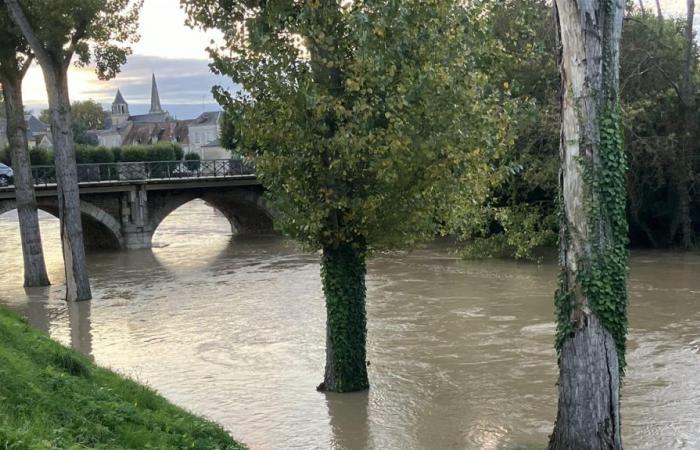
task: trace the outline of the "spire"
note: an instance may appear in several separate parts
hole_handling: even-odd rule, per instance
[[[126,102],[123,97],[119,89],[118,88],[117,93],[115,99],[113,102],[113,104],[126,104]]]
[[[119,89],[118,90],[114,100],[112,104],[112,113],[118,115],[128,115],[129,113],[128,105],[121,93]]]
[[[155,76],[153,73],[152,78],[151,106],[149,113],[158,113],[163,112],[161,106],[157,86]]]

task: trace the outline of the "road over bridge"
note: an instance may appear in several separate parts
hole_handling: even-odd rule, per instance
[[[184,162],[156,162],[89,164],[78,164],[78,172],[83,230],[87,249],[137,249],[150,248],[153,235],[161,222],[177,208],[195,199],[201,199],[220,211],[230,221],[232,233],[267,233],[272,231],[271,214],[263,204],[262,198],[263,190],[252,169],[235,160],[211,160]],[[53,168],[48,166],[33,167],[36,195],[38,208],[58,217],[57,193]],[[15,209],[14,186],[0,187],[0,214]]]

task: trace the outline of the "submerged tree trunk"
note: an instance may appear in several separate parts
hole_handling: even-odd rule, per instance
[[[627,313],[626,273],[627,253],[627,228],[625,212],[625,168],[619,101],[619,45],[625,4],[622,0],[555,0],[561,44],[560,66],[562,81],[562,111],[560,191],[562,209],[560,239],[560,285],[556,297],[558,324],[556,345],[559,355],[559,399],[556,423],[549,444],[549,449],[605,450],[622,448],[620,424],[620,378],[624,365]]]
[[[366,311],[365,304],[366,292],[365,279],[366,273],[364,245],[356,245],[343,243],[336,246],[324,248],[321,265],[323,288],[325,294],[327,315],[326,336],[326,363],[324,380],[318,387],[319,391],[342,392],[362,391],[369,387],[366,362]]]
[[[18,27],[29,44],[42,69],[48,96],[55,163],[59,209],[60,229],[66,278],[66,300],[89,300],[91,296],[83,239],[77,171],[71,119],[71,110],[67,79],[67,73],[75,48],[72,44],[67,50],[61,46],[52,45],[48,47],[37,37],[18,0],[5,0],[4,3],[12,20]]]
[[[68,91],[66,70],[61,67],[46,67],[42,66],[48,93],[56,173],[59,208],[60,230],[64,261],[66,280],[66,300],[88,300],[92,298],[87,269],[81,220],[79,192],[73,135],[71,124],[71,109]]]
[[[28,149],[27,132],[21,88],[22,71],[18,69],[13,72],[17,75],[13,78],[8,74],[1,77],[7,120],[7,132],[14,175],[15,192],[23,255],[24,269],[24,286],[29,287],[46,286],[50,284],[46,269],[41,238],[37,208]]]

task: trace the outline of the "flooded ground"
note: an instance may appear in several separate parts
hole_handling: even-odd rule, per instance
[[[553,260],[541,264],[507,261],[463,261],[453,256],[446,245],[436,243],[416,252],[379,255],[368,264],[368,354],[372,387],[367,394],[326,395],[314,391],[323,376],[325,319],[317,255],[303,253],[291,242],[277,237],[231,238],[228,221],[201,202],[191,202],[165,220],[154,239],[154,250],[93,254],[89,258],[94,301],[67,305],[63,299],[57,220],[42,214],[42,227],[52,288],[25,291],[21,286],[22,263],[16,214],[0,215],[0,301],[21,312],[56,339],[87,354],[96,361],[150,385],[176,403],[218,422],[253,449],[509,449],[545,445],[556,411],[556,357],[552,347],[554,330],[552,298],[557,271]],[[700,256],[658,252],[633,252],[630,279],[630,339],[622,408],[625,446],[631,449],[699,449],[700,441]]]

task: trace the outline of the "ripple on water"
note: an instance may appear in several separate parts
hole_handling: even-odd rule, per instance
[[[95,301],[73,308],[62,301],[60,250],[56,221],[44,224],[46,252],[54,287],[26,295],[16,279],[22,268],[15,221],[0,216],[0,261],[1,298],[60,341],[93,355],[97,361],[146,382],[177,403],[217,421],[253,449],[383,449],[506,449],[545,445],[556,414],[556,357],[552,344],[555,328],[551,301],[557,268],[550,262],[539,265],[502,261],[464,262],[450,254],[443,243],[408,254],[383,254],[368,263],[368,357],[372,390],[356,395],[324,395],[315,391],[324,370],[325,315],[317,254],[304,254],[291,242],[272,237],[231,238],[229,223],[201,202],[178,209],[159,229],[154,251],[89,255]],[[630,449],[700,449],[700,279],[697,275],[700,256],[678,257],[671,253],[646,253],[631,261],[629,366],[623,387],[624,443]]]

